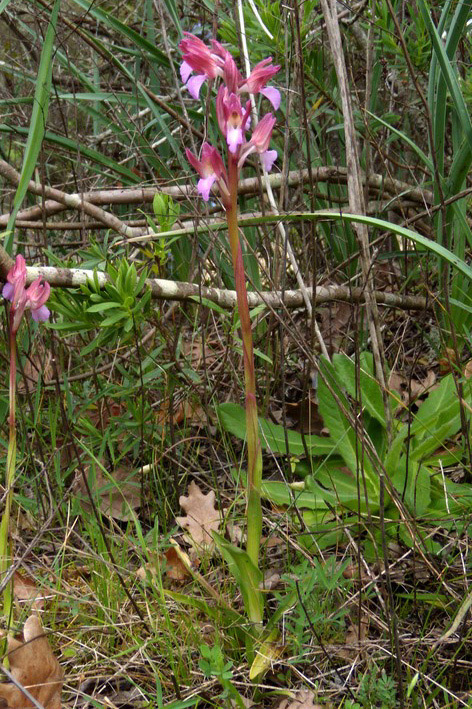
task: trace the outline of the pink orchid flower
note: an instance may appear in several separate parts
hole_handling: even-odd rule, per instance
[[[24,289],[27,277],[25,260],[22,255],[17,255],[15,265],[10,270],[7,275],[7,282],[4,286],[2,293],[3,297],[9,300],[13,303],[18,302]]]
[[[223,195],[228,197],[229,193],[227,186],[227,176],[223,161],[218,150],[204,141],[202,148],[202,157],[200,161],[189,149],[185,149],[188,160],[201,177],[197,186],[198,191],[202,196],[205,201],[208,201],[211,189],[214,183],[217,182]]]
[[[244,112],[239,98],[235,93],[230,93],[226,87],[221,86],[218,92],[216,104],[216,113],[220,129],[227,142],[229,149],[232,154],[236,154],[244,141],[244,132],[247,127],[250,116],[250,101],[247,102],[245,111]]]
[[[44,321],[48,319],[50,315],[49,309],[45,306],[50,294],[50,285],[39,277],[25,290],[26,276],[27,276],[25,260],[21,255],[17,255],[15,265],[12,267],[7,275],[7,283],[3,286],[2,294],[4,298],[11,301],[12,305],[13,322],[12,326],[13,332],[17,331],[25,310],[31,310],[32,316],[35,321]]]
[[[31,311],[33,320],[37,321],[45,321],[49,319],[50,315],[49,309],[45,306],[50,294],[50,284],[39,277],[34,281],[32,282],[26,292],[29,304],[27,306]]]
[[[263,165],[266,171],[270,171],[277,156],[277,150],[268,150],[268,147],[276,120],[271,113],[265,115],[254,129],[250,140],[242,147],[240,157],[238,163],[238,167],[242,167],[243,163],[251,153],[256,152],[260,154]]]
[[[273,66],[271,57],[263,60],[256,65],[247,79],[239,88],[239,92],[246,91],[253,94],[261,93],[270,101],[275,111],[280,107],[281,99],[280,92],[275,88],[266,86],[267,82],[280,70],[280,65]]]
[[[180,68],[181,77],[189,92],[194,99],[198,99],[201,87],[207,79],[214,79],[218,76],[225,77],[225,81],[236,86],[240,79],[240,74],[230,53],[216,40],[212,40],[211,49],[204,42],[192,34],[185,32],[185,36],[179,46],[183,56],[183,61]],[[195,76],[190,75],[195,72]]]

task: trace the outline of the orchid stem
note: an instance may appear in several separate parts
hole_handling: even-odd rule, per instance
[[[255,372],[252,332],[244,270],[242,250],[239,237],[238,216],[238,187],[239,171],[237,159],[229,154],[228,181],[230,197],[226,207],[229,240],[233,265],[242,338],[245,387],[246,421],[248,461],[247,476],[247,553],[254,565],[258,568],[260,543],[262,528],[261,493],[262,473],[262,455],[259,437],[256,395]]]
[[[5,507],[0,526],[0,581],[3,582],[12,560],[12,551],[10,537],[10,521],[16,462],[16,332],[13,325],[13,316],[11,312],[10,319],[9,338],[10,354],[9,399],[9,444],[8,448],[5,487]],[[12,585],[10,581],[3,587],[3,614],[7,621],[7,628],[10,627],[12,608]]]

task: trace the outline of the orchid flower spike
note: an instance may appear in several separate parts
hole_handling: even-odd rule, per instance
[[[277,157],[277,150],[267,150],[276,120],[270,112],[262,118],[253,131],[250,141],[243,145],[238,162],[238,166],[240,169],[249,155],[254,152],[259,152],[264,168],[268,173],[271,169],[273,164]]]
[[[218,150],[204,141],[202,148],[202,156],[200,161],[188,148],[186,150],[187,159],[198,173],[201,176],[197,186],[198,191],[202,196],[205,201],[208,201],[211,189],[214,183],[218,182],[223,198],[229,196],[227,184],[227,175],[222,158]]]

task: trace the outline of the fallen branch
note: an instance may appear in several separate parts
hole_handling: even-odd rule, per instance
[[[196,284],[159,279],[149,279],[147,283],[151,289],[152,297],[159,300],[186,301],[204,302],[206,300],[216,304],[225,309],[233,309],[236,305],[236,291],[215,288]],[[110,280],[106,273],[82,269],[72,269],[49,267],[28,267],[27,272],[27,284],[40,275],[54,287],[73,288],[85,284],[95,276],[101,288]],[[265,305],[270,309],[287,308],[300,308],[305,306],[304,298],[301,290],[288,290],[284,291],[248,292],[250,307]],[[336,301],[363,303],[365,299],[365,294],[362,288],[351,288],[344,286],[332,285],[334,286],[318,286],[314,295],[312,287],[307,289],[310,299],[315,296],[317,304]],[[423,296],[410,296],[381,291],[374,291],[375,297],[379,305],[409,310],[422,310],[431,308],[431,304]]]
[[[117,204],[140,204],[152,202],[157,191],[167,194],[178,200],[196,197],[196,187],[192,184],[181,184],[183,185],[122,188],[88,191],[81,194],[75,193],[69,194],[56,190],[56,193],[62,198],[56,198],[52,193],[56,188],[44,187],[44,194],[47,198],[43,204],[21,210],[17,216],[18,220],[31,221],[55,214],[70,208],[81,210],[104,224],[103,218],[105,214],[111,219],[116,219],[121,228],[132,229],[126,227],[117,218],[102,210],[98,214],[89,210],[95,206]],[[363,185],[368,184],[369,188],[382,195],[400,196],[404,199],[415,202],[424,207],[433,204],[433,194],[429,190],[425,190],[402,181],[376,174],[370,174],[367,179],[364,174],[361,179]],[[347,184],[347,169],[343,167],[329,166],[323,166],[312,169],[312,183],[324,183]],[[284,184],[288,187],[310,182],[308,170],[290,171]],[[259,191],[259,183],[257,178],[249,178],[240,181],[239,194],[253,194]],[[0,160],[0,174],[14,184],[18,183],[19,173],[5,161]],[[267,177],[273,190],[279,188],[284,180],[284,174],[275,174]],[[28,189],[35,194],[43,196],[43,186],[30,181]],[[2,214],[0,218],[0,227],[7,225],[9,214]]]
[[[120,219],[85,199],[83,195],[75,194],[69,194],[57,189],[31,181],[28,184],[28,191],[34,194],[53,200],[55,204],[59,203],[62,208],[71,208],[83,212],[94,219],[101,222],[109,228],[117,232],[126,238],[139,236],[148,232],[148,228],[134,228],[126,226]],[[20,174],[10,165],[5,160],[0,160],[0,174],[14,184],[18,185],[20,181]],[[43,214],[42,207],[39,207],[41,214]],[[5,225],[2,221],[0,226]]]

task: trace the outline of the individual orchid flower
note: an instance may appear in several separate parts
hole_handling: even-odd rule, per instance
[[[184,33],[186,35],[179,45],[183,56],[183,61],[180,68],[181,77],[193,99],[198,99],[199,94],[202,84],[208,79],[213,79],[222,74],[222,61],[212,53],[209,47],[200,39],[189,33]],[[190,75],[195,72],[195,76]]]
[[[208,201],[211,189],[214,183],[217,182],[224,197],[228,197],[227,179],[226,170],[220,154],[217,149],[204,141],[202,148],[202,156],[200,161],[189,149],[186,149],[187,159],[198,173],[201,176],[197,186],[198,191],[202,196],[205,201]]]
[[[10,270],[7,275],[7,282],[4,286],[2,293],[3,297],[13,302],[17,302],[18,301],[25,286],[27,274],[26,271],[26,264],[22,255],[17,255],[15,265]]]
[[[201,87],[207,79],[214,80],[217,76],[224,77],[227,84],[234,85],[235,91],[240,79],[240,74],[230,53],[216,40],[212,40],[212,48],[208,47],[204,42],[197,37],[189,33],[184,33],[185,35],[179,46],[183,56],[183,61],[180,68],[181,77],[189,92],[194,99],[198,99]],[[195,76],[190,75],[195,71]]]
[[[49,309],[45,306],[50,294],[50,285],[39,277],[25,290],[26,276],[26,266],[24,258],[20,255],[17,255],[15,265],[12,267],[7,275],[7,282],[4,286],[2,292],[3,297],[11,302],[12,316],[12,329],[16,334],[25,310],[31,310],[32,316],[35,321],[44,321],[48,319],[50,315]]]
[[[280,65],[273,66],[271,57],[263,60],[256,65],[247,79],[240,86],[238,90],[239,93],[246,91],[253,94],[262,93],[271,103],[275,111],[278,110],[281,102],[281,96],[279,91],[274,87],[270,87],[266,86],[267,82],[280,70]]]
[[[41,277],[38,277],[29,287],[26,292],[28,300],[27,308],[31,310],[32,317],[36,322],[49,320],[50,315],[50,310],[45,306],[50,294],[50,284],[42,279]]]
[[[216,108],[217,117],[220,129],[227,142],[230,152],[234,155],[238,152],[239,148],[244,142],[244,132],[248,126],[251,106],[249,100],[244,111],[239,98],[235,93],[230,93],[226,87],[221,86],[217,95]]]
[[[242,147],[238,163],[240,169],[249,155],[254,152],[259,152],[264,168],[268,173],[271,169],[273,164],[277,157],[277,150],[268,150],[268,147],[276,120],[270,112],[263,117],[254,129],[250,140]]]

